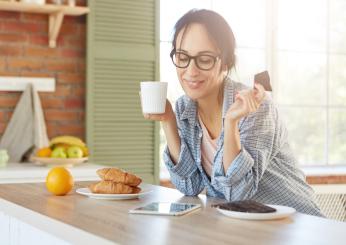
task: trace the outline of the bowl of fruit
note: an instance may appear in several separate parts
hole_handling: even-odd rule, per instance
[[[72,136],[57,136],[50,140],[49,146],[41,148],[37,150],[35,156],[31,156],[31,161],[39,165],[56,165],[71,166],[81,164],[87,161],[89,153],[86,144],[80,139],[76,137]]]

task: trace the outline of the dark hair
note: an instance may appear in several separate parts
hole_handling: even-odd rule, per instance
[[[174,50],[176,50],[176,43],[177,37],[179,33],[182,29],[186,28],[193,23],[202,24],[206,29],[210,37],[213,41],[216,46],[220,49],[221,53],[220,57],[222,63],[222,67],[225,65],[228,71],[235,65],[235,39],[232,31],[230,27],[223,17],[217,13],[213,11],[204,9],[192,9],[182,16],[176,23],[174,28],[172,45]]]

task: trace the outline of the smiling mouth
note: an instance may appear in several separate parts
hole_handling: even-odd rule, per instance
[[[186,84],[191,88],[194,89],[199,87],[203,82],[204,81],[195,81],[185,80]]]

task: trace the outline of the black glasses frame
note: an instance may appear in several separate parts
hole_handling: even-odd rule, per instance
[[[195,60],[194,61],[198,69],[206,71],[213,69],[216,63],[219,59],[219,56],[215,56],[207,54],[202,54],[194,56],[191,56],[185,53],[181,52],[182,54],[186,55],[189,59],[186,65],[184,66],[180,66],[175,63],[174,58],[175,54],[177,53],[175,49],[174,49],[170,52],[170,56],[173,63],[176,67],[181,68],[187,68],[190,64],[191,60]],[[213,58],[213,65],[209,68],[208,69],[202,68],[199,65],[197,61],[197,58],[201,56],[207,56]],[[178,53],[180,53],[179,51]]]

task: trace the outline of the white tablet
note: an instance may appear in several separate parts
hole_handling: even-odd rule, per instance
[[[160,202],[153,202],[144,206],[129,210],[129,213],[138,214],[145,214],[166,215],[171,215],[175,216],[182,215],[197,209],[201,207],[201,205],[199,204],[185,203],[180,203]]]

